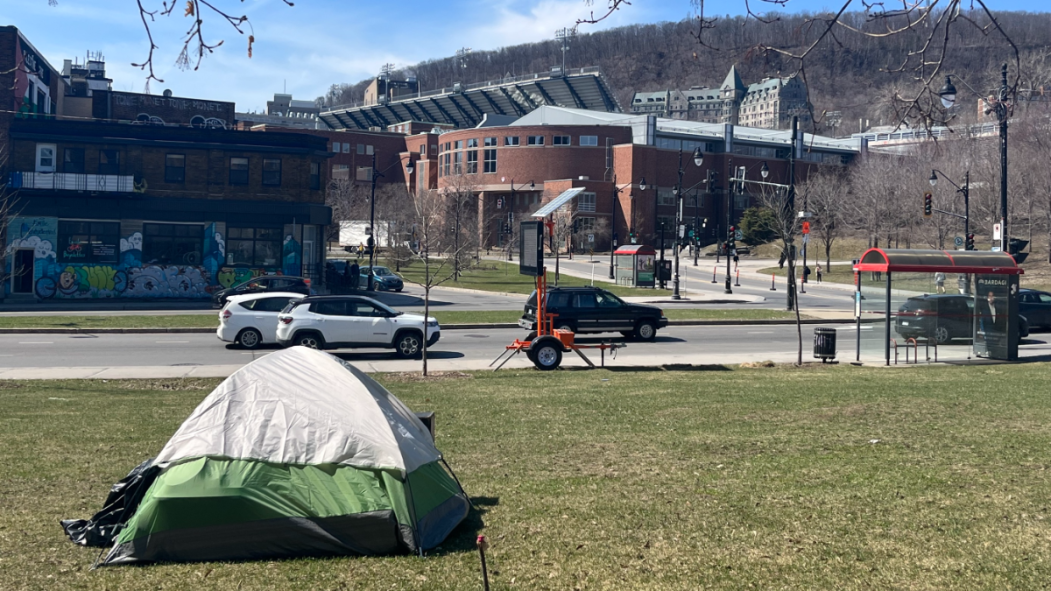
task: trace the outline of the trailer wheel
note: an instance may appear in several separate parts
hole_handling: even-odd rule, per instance
[[[562,359],[562,345],[560,341],[552,337],[542,337],[535,340],[531,343],[529,351],[531,355],[531,359],[538,370],[545,371],[550,371],[556,369],[560,366]]]

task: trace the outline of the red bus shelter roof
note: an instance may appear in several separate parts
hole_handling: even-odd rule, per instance
[[[646,245],[622,245],[613,253],[616,255],[655,255],[656,251],[653,247]]]
[[[854,270],[861,272],[902,272],[971,274],[1020,275],[1024,273],[1010,254],[1002,252],[980,251],[952,251],[930,250],[892,249],[871,248],[864,253]]]

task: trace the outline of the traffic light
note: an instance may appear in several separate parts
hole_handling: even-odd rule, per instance
[[[967,234],[965,244],[965,250],[969,251],[974,249],[974,234]]]
[[[705,228],[707,227],[708,219],[709,218],[703,218],[701,224],[701,228]]]
[[[923,214],[926,219],[932,217],[933,210],[932,199],[932,194],[929,192],[924,192],[924,212]]]
[[[1027,257],[1029,253],[1020,252],[1030,243],[1027,241],[1015,238],[1010,238],[1008,242],[1008,251],[1012,256],[1017,264],[1023,263]]]
[[[735,227],[731,226],[729,230],[726,242],[727,248],[727,253],[732,252],[735,248]]]
[[[714,170],[709,169],[707,173],[707,183],[709,192],[713,191],[718,183],[718,173]]]
[[[572,222],[572,232],[575,234],[579,232],[580,230],[580,219],[574,219]]]

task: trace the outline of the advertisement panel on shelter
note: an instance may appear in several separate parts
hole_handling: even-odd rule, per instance
[[[977,328],[975,343],[975,350],[979,355],[994,359],[1011,359],[1010,335],[1017,335],[1017,327],[1012,328],[1010,324],[1012,316],[1017,317],[1017,306],[1012,313],[1010,302],[1011,296],[1010,287],[1012,277],[1001,275],[976,275],[975,309]]]

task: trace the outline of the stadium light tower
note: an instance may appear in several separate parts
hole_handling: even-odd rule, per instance
[[[563,28],[555,31],[556,40],[557,40],[561,43],[562,61],[561,73],[564,77],[566,74],[566,54],[569,49],[569,45],[572,38],[576,36],[576,28]]]

